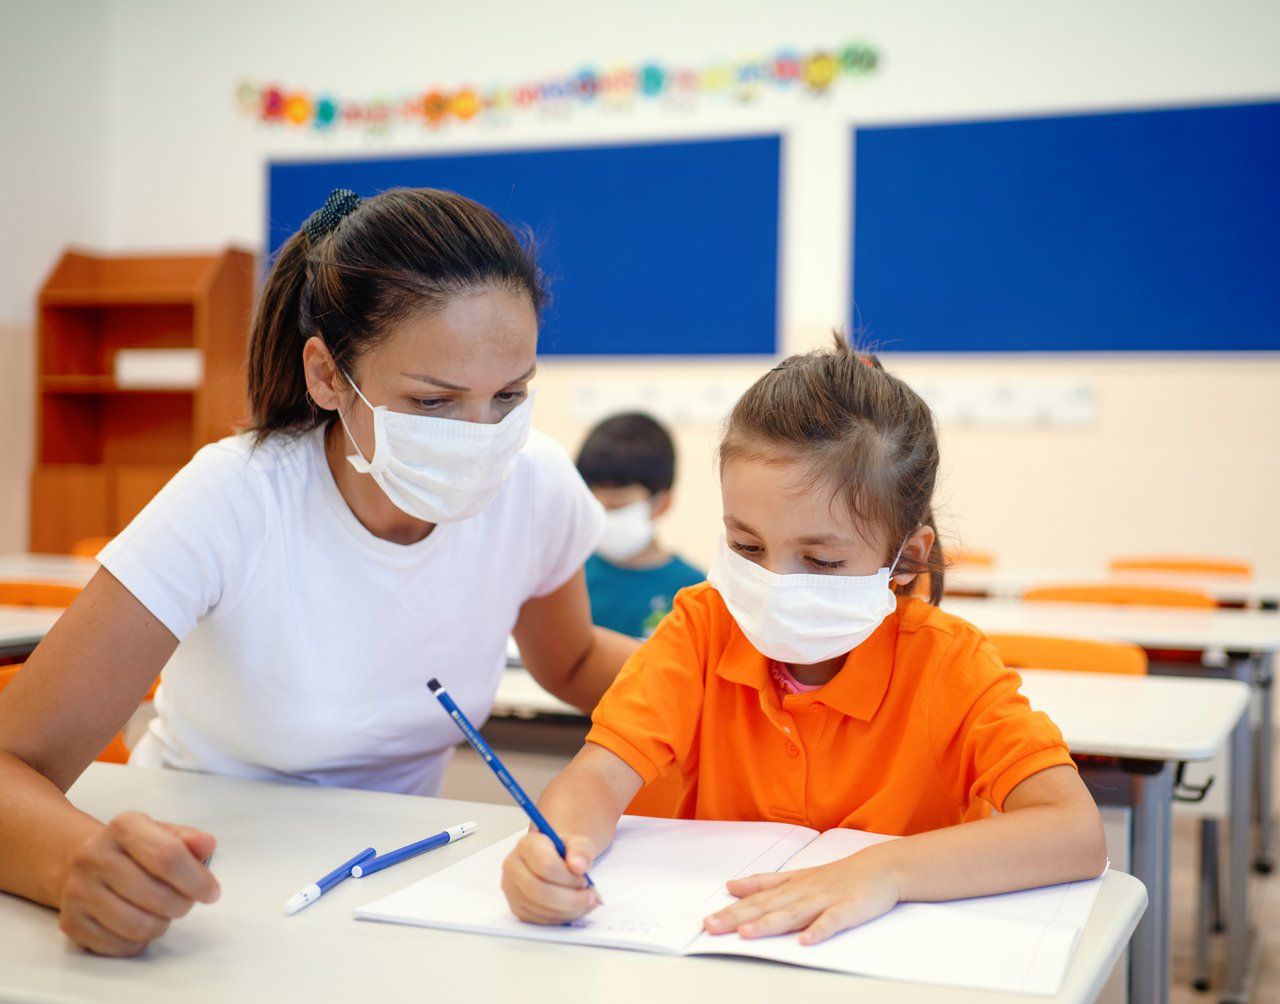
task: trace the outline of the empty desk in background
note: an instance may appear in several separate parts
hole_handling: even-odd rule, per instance
[[[0,606],[0,657],[22,659],[31,653],[63,612],[61,609],[17,606]]]
[[[1210,760],[1232,739],[1233,759],[1243,757],[1233,809],[1247,820],[1249,739],[1245,723],[1249,689],[1239,681],[1024,670],[1023,690],[1036,708],[1044,711],[1058,724],[1074,754],[1121,760],[1121,768],[1085,763],[1084,774],[1117,794],[1114,800],[1131,807],[1131,872],[1147,886],[1151,906],[1134,936],[1130,955],[1131,1001],[1165,1001],[1168,995],[1169,889],[1172,780],[1177,763]],[[547,716],[583,720],[578,710],[544,691],[522,667],[507,670],[496,696],[495,713],[520,718]],[[1233,890],[1232,919],[1243,931],[1245,899]]]
[[[23,553],[0,554],[0,581],[37,581],[82,586],[86,584],[100,566],[95,560],[69,556]]]
[[[0,893],[0,999],[114,1002],[327,1001],[516,1000],[560,1004],[567,999],[648,1004],[659,991],[672,1004],[722,998],[740,1004],[774,1004],[786,1000],[872,1000],[894,1004],[1084,1004],[1093,1000],[1135,927],[1147,900],[1139,881],[1120,873],[1108,873],[1057,998],[993,994],[876,980],[727,958],[694,959],[508,939],[355,921],[352,910],[461,859],[529,824],[517,808],[360,791],[288,785],[94,763],[68,793],[74,804],[101,819],[129,809],[207,829],[220,841],[212,867],[222,883],[222,898],[211,907],[198,906],[137,960],[99,958],[69,948],[51,911]],[[363,846],[398,846],[469,818],[479,822],[475,836],[363,880],[350,880],[295,917],[283,917],[280,906],[289,895]]]
[[[948,592],[986,594],[996,599],[1020,599],[1029,588],[1056,583],[1094,582],[1118,585],[1144,585],[1192,590],[1207,593],[1219,603],[1231,606],[1275,608],[1280,605],[1280,577],[1238,577],[1192,573],[1132,571],[1114,572],[1102,569],[1095,572],[1040,570],[1021,571],[992,568],[958,566],[947,570],[944,583]]]

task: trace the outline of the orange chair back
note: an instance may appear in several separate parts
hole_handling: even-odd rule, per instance
[[[113,538],[104,536],[102,537],[89,537],[80,539],[73,545],[71,553],[74,557],[90,559],[94,559],[97,555]]]
[[[125,743],[122,732],[118,732],[96,758],[99,762],[107,762],[121,764],[127,764],[130,752]],[[0,691],[4,690],[22,668],[24,664],[0,666]]]
[[[1169,588],[1152,586],[1100,584],[1081,584],[1077,585],[1055,585],[1030,588],[1022,595],[1025,601],[1047,601],[1121,605],[1214,609],[1218,604],[1211,594],[1191,589]]]
[[[947,566],[963,566],[987,568],[992,568],[995,564],[995,556],[993,552],[982,550],[957,548],[946,552]]]
[[[989,638],[1005,665],[1014,669],[1036,669],[1141,675],[1148,671],[1148,656],[1140,646],[1128,642],[1078,639],[1047,636],[1011,634],[990,634]]]
[[[1165,556],[1127,556],[1111,560],[1109,567],[1112,572],[1151,572],[1240,577],[1247,578],[1253,576],[1253,567],[1250,562],[1230,559]]]
[[[0,605],[8,605],[64,608],[69,606],[81,591],[81,586],[62,583],[31,581],[0,581]]]

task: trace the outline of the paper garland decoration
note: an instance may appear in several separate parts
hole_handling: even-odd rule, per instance
[[[603,71],[588,68],[562,78],[487,88],[434,89],[393,98],[341,99],[331,94],[242,81],[235,94],[241,112],[267,125],[327,131],[345,127],[387,132],[396,125],[411,124],[432,128],[478,120],[501,121],[516,113],[534,110],[557,111],[595,104],[618,108],[660,99],[679,107],[703,96],[727,97],[748,102],[766,88],[780,89],[795,88],[814,95],[825,93],[843,77],[867,75],[876,69],[880,55],[871,45],[852,42],[837,50],[819,50],[803,55],[786,49],[769,58],[751,58],[732,63],[716,63],[701,69],[671,67],[655,62]]]

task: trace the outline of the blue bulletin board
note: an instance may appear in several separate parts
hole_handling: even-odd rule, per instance
[[[552,300],[542,319],[540,353],[581,355],[671,355],[774,354],[777,348],[780,139],[777,135],[691,142],[528,150],[475,154],[271,163],[268,167],[268,247],[273,253],[334,188],[347,187],[366,197],[395,186],[448,188],[479,201],[509,221],[531,227],[540,248],[540,261],[551,282]]]
[[[854,131],[853,316],[879,348],[898,351],[1280,350],[1280,103],[861,129]]]

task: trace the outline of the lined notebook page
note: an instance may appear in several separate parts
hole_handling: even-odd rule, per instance
[[[1086,922],[1102,880],[1098,879],[1009,894],[940,904],[903,904],[879,919],[814,946],[801,946],[794,935],[746,942],[735,935],[717,937],[701,934],[688,953],[742,955],[880,978],[1028,994],[1053,995],[1061,988],[1077,939]],[[875,843],[894,838],[848,830],[827,831],[793,856],[782,870],[813,867],[846,857]]]
[[[550,927],[522,923],[512,916],[500,888],[501,864],[522,834],[511,836],[440,872],[355,911],[358,918],[542,940],[680,953],[700,934],[703,917],[731,901],[724,886],[734,876],[776,871],[817,835],[813,830],[788,824],[665,820],[624,816],[613,844],[590,871],[605,904],[572,926]]]

